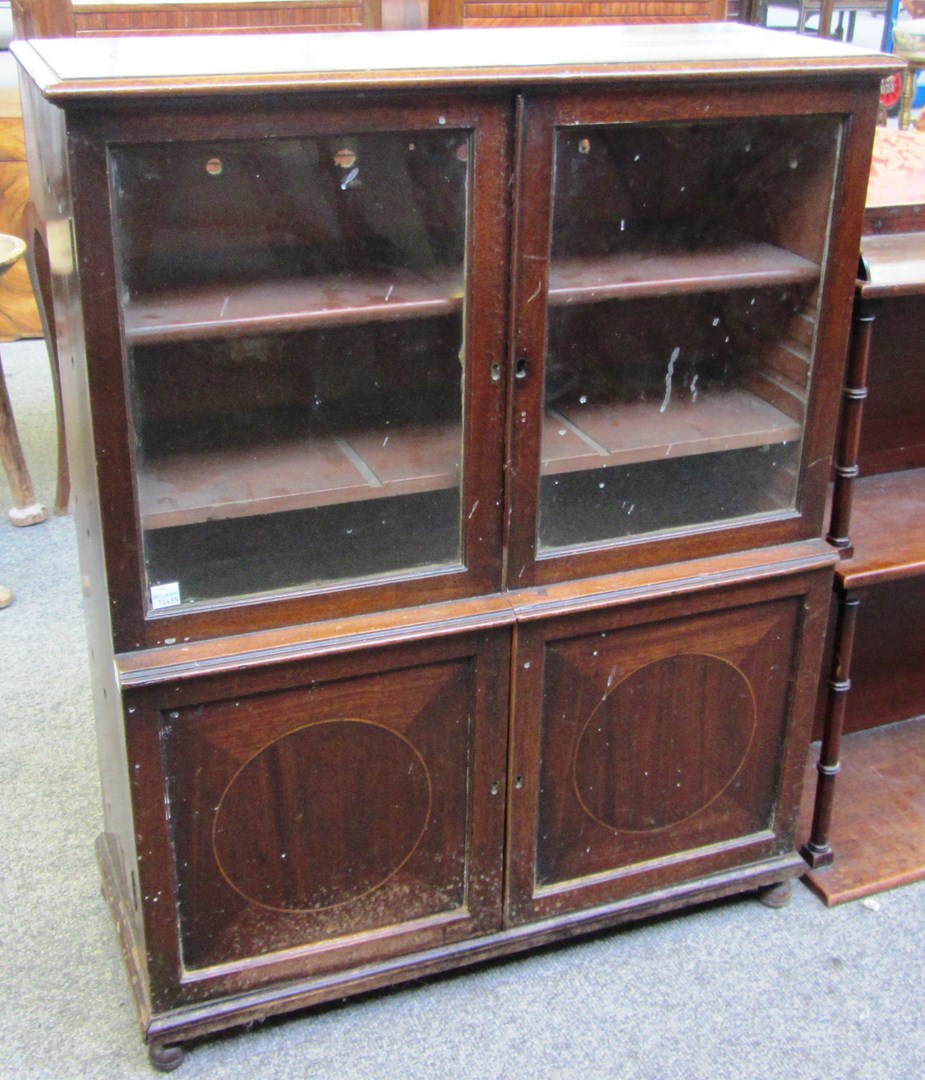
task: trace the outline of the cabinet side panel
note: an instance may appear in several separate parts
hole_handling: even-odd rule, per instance
[[[117,909],[125,949],[137,957],[143,955],[143,938],[126,746],[120,695],[113,668],[112,633],[102,542],[102,527],[83,329],[83,316],[77,280],[67,148],[68,140],[64,113],[44,100],[29,82],[23,81],[22,93],[31,189],[39,233],[35,241],[45,245],[52,274],[53,310],[48,313],[57,341],[68,458],[73,488],[73,510],[81,573],[92,680],[103,809],[102,862],[110,897]],[[144,1011],[147,987],[142,967],[134,987]]]

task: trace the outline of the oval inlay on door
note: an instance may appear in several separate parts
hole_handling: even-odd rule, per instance
[[[667,828],[689,818],[708,806],[726,790],[743,765],[756,728],[756,711],[753,693],[745,676],[729,662],[711,655],[685,654],[659,659],[632,672],[608,691],[585,724],[577,740],[573,764],[573,779],[576,796],[587,814],[606,827],[619,831],[638,832]]]
[[[270,908],[293,911],[320,910],[353,901],[379,888],[401,868],[417,847],[430,817],[432,796],[430,776],[421,755],[405,737],[388,728],[366,720],[350,718],[319,722],[293,730],[261,749],[242,766],[226,788],[217,807],[213,829],[213,849],[226,882],[246,899]]]

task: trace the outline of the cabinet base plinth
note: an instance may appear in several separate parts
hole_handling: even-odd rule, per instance
[[[150,1047],[151,1061],[161,1072],[167,1069],[153,1059],[178,1056],[170,1068],[178,1067],[185,1053],[184,1043],[272,1016],[298,1012],[322,1003],[431,976],[656,915],[724,897],[766,889],[777,890],[790,885],[806,866],[795,853],[605,906],[503,930],[442,948],[429,950],[330,975],[265,986],[231,1000],[225,996],[149,1016],[140,995],[136,995],[144,1036]],[[131,950],[124,950],[134,983],[140,981],[133,976],[141,975]],[[125,947],[125,924],[119,927]]]

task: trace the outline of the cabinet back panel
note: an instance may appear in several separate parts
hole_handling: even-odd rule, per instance
[[[922,344],[925,339],[925,296],[887,298],[879,306],[873,326],[867,385],[869,398],[865,401],[859,453],[861,475],[925,467],[925,369]]]
[[[468,140],[466,132],[356,133],[347,130],[339,137],[180,144],[122,148],[113,153],[113,188],[116,198],[116,234],[122,251],[124,283],[130,295],[162,288],[319,274],[353,273],[373,269],[422,268],[462,264],[465,246]]]

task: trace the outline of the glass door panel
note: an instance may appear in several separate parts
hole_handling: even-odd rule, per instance
[[[134,428],[137,495],[150,607],[154,609],[460,566],[464,560],[461,520],[465,344],[465,287],[471,131],[442,130],[126,147],[111,150],[112,197]]]
[[[792,511],[796,505],[821,284],[841,130],[838,118],[816,116],[637,125],[559,126],[554,138],[553,193],[538,524],[539,552],[759,519]]]

